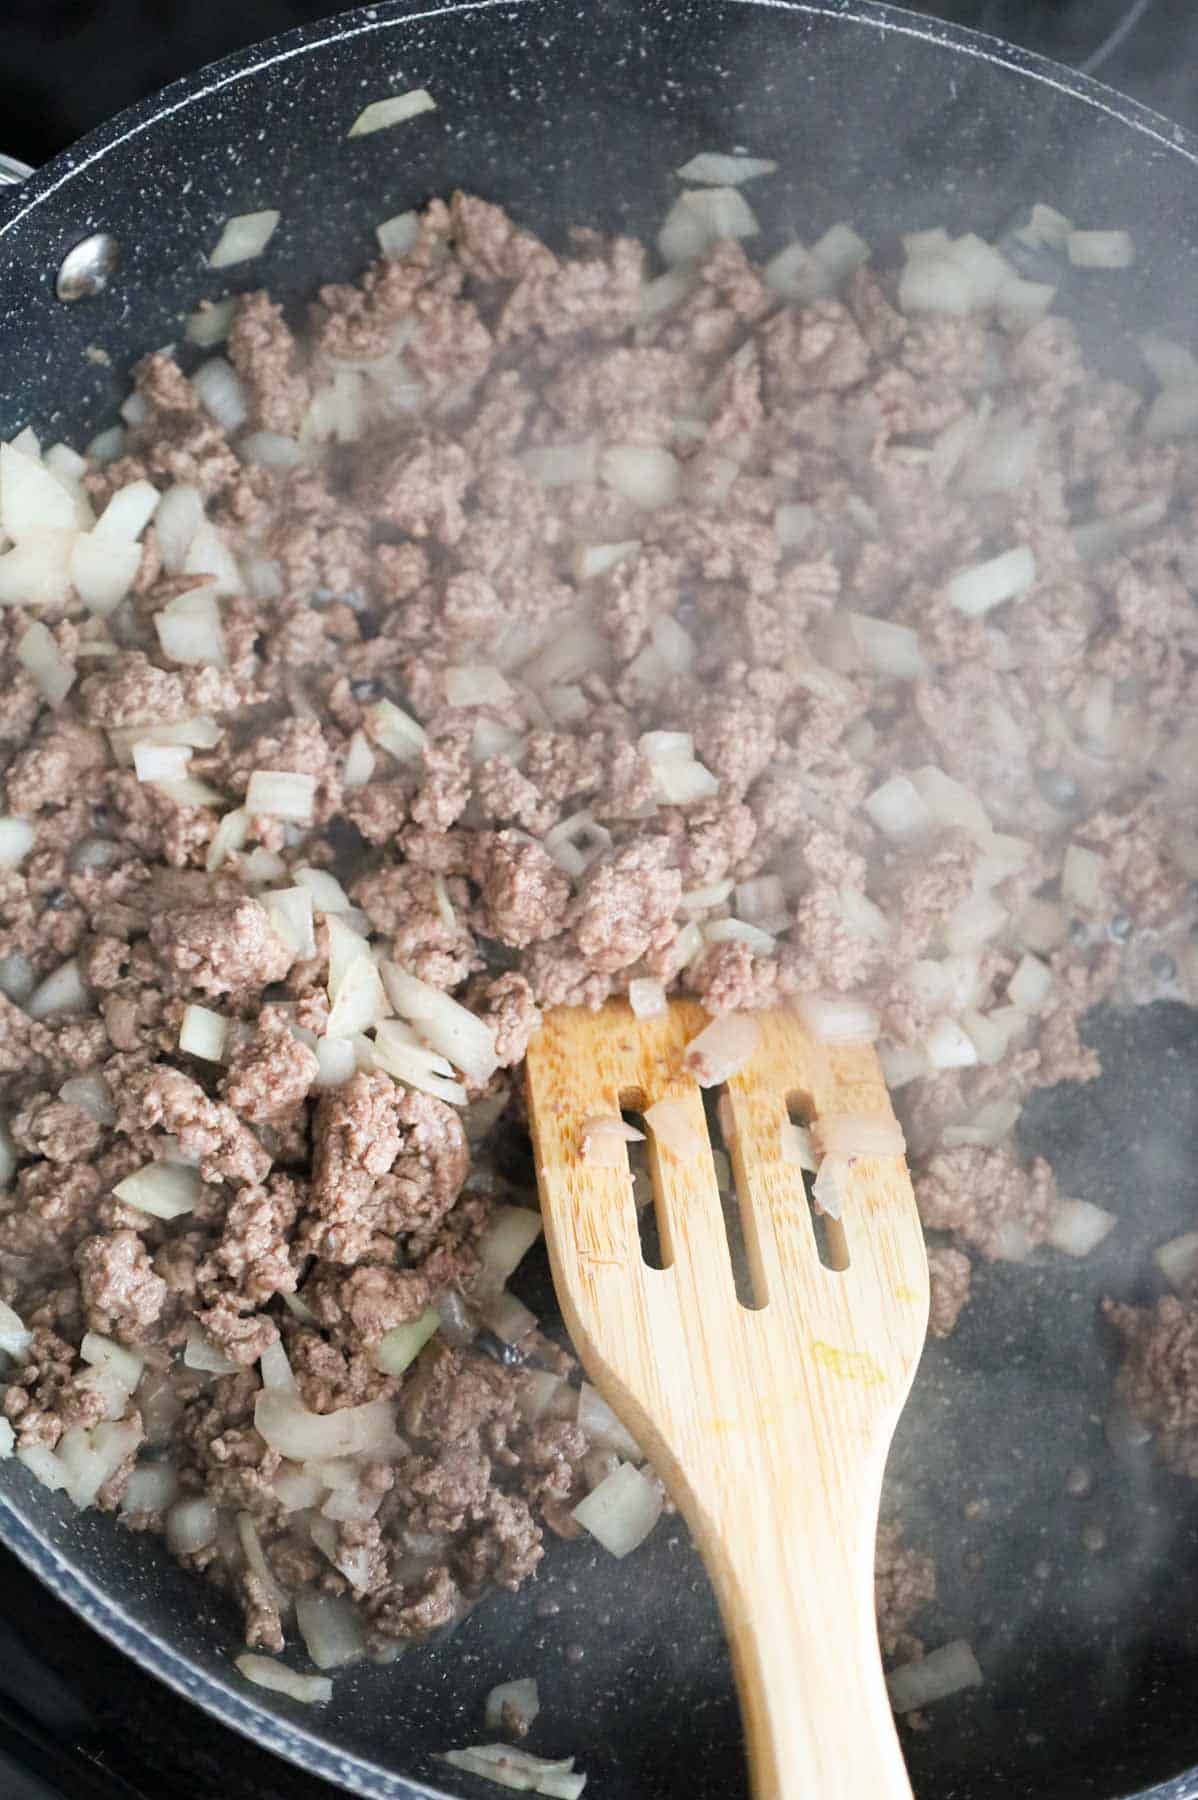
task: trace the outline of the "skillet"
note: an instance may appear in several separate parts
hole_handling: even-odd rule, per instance
[[[1047,199],[1084,224],[1131,226],[1140,252],[1131,272],[1062,296],[1098,361],[1117,370],[1116,321],[1189,337],[1198,249],[1198,144],[1178,128],[1079,76],[981,37],[856,0],[493,0],[431,9],[400,2],[353,13],[226,60],[139,105],[0,197],[0,436],[24,425],[79,444],[112,417],[131,361],[176,336],[199,298],[264,283],[291,303],[370,259],[375,222],[460,185],[501,203],[556,244],[575,222],[651,235],[670,200],[673,169],[697,150],[743,146],[780,162],[780,174],[754,191],[766,251],[847,217],[885,254],[903,230],[936,224],[1000,239],[1031,200]],[[1122,1228],[1085,1264],[978,1269],[974,1302],[949,1343],[930,1346],[892,1460],[887,1503],[902,1510],[909,1540],[937,1556],[942,1599],[920,1626],[928,1643],[968,1636],[987,1675],[986,1686],[942,1705],[929,1732],[905,1738],[919,1800],[1198,1798],[1198,1493],[1141,1459],[1115,1458],[1103,1439],[1113,1352],[1095,1317],[1102,1293],[1140,1301],[1154,1293],[1149,1249],[1193,1223],[1197,1202],[1198,1024],[1183,1008],[1160,1005],[1090,1024],[1106,1070],[1097,1084],[1038,1095],[1023,1115],[1024,1144],[1053,1160],[1063,1187],[1121,1214]],[[316,1714],[246,1689],[230,1670],[235,1624],[216,1597],[108,1520],[74,1514],[10,1463],[0,1471],[0,1539],[97,1630],[223,1722],[353,1792],[390,1799],[495,1793],[433,1761],[434,1752],[479,1737],[481,1696],[496,1680],[536,1672],[545,1710],[538,1748],[576,1755],[601,1800],[736,1800],[746,1792],[736,1704],[714,1604],[685,1532],[666,1523],[630,1565],[580,1546],[557,1546],[537,1584],[482,1605],[449,1642],[409,1653],[396,1667],[343,1672],[330,1707]],[[265,258],[220,277],[204,265],[225,216],[268,206],[284,216]],[[346,130],[365,101],[424,84],[440,109],[409,126],[347,145]],[[55,290],[64,255],[99,231],[103,292],[87,294],[96,261],[81,254],[83,298],[63,302]],[[1094,1476],[1087,1500],[1068,1497],[1065,1476],[1079,1466]],[[551,1303],[543,1266],[524,1291],[543,1316]],[[1085,1524],[1106,1534],[1103,1552],[1083,1548]]]

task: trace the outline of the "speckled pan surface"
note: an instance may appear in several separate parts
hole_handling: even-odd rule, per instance
[[[554,240],[573,222],[649,232],[669,202],[672,169],[696,150],[741,145],[780,161],[781,174],[754,194],[769,246],[849,216],[883,248],[901,229],[938,223],[998,234],[1021,204],[1045,197],[1090,225],[1131,224],[1141,251],[1134,271],[1072,297],[1100,348],[1114,315],[1185,329],[1198,261],[1198,146],[1166,121],[1033,58],[883,7],[661,0],[493,2],[450,9],[374,7],[228,60],[117,120],[0,200],[0,436],[25,423],[78,440],[109,418],[130,359],[173,338],[199,298],[229,290],[203,261],[227,214],[276,205],[283,219],[263,261],[232,271],[234,288],[266,283],[292,301],[369,258],[374,222],[459,184],[498,200]],[[893,1461],[891,1493],[940,1565],[943,1596],[926,1636],[970,1636],[989,1677],[986,1688],[948,1704],[909,1749],[919,1800],[1108,1800],[1153,1789],[1159,1800],[1194,1800],[1198,1757],[1198,1496],[1148,1467],[1119,1469],[1103,1446],[1100,1420],[1109,1389],[1109,1354],[1093,1316],[1100,1294],[1143,1295],[1148,1247],[1191,1224],[1197,1202],[1198,1026],[1191,1015],[1163,1007],[1094,1027],[1108,1064],[1103,1081],[1028,1109],[1028,1141],[1052,1154],[1064,1185],[1124,1215],[1116,1246],[1078,1269],[988,1270],[957,1337],[930,1350]],[[9,1464],[0,1478],[0,1536],[93,1626],[225,1722],[355,1792],[395,1800],[441,1792],[492,1794],[466,1778],[442,1779],[433,1752],[477,1737],[483,1693],[498,1679],[537,1672],[546,1708],[533,1747],[577,1755],[597,1800],[736,1800],[745,1793],[735,1701],[717,1620],[698,1560],[668,1521],[629,1565],[576,1546],[555,1546],[543,1577],[519,1597],[487,1602],[449,1643],[340,1677],[330,1709],[260,1704],[229,1675],[232,1623],[213,1596],[106,1521],[70,1516]],[[53,295],[61,256],[99,228],[121,239],[123,269],[104,297],[65,308]],[[346,143],[347,127],[366,100],[425,84],[440,109],[390,133]],[[1091,1465],[1095,1492],[1084,1504],[1063,1497],[1066,1470]],[[1079,1547],[1083,1523],[1102,1524],[1109,1550],[1099,1559]],[[550,1309],[543,1268],[526,1297]],[[982,1496],[987,1516],[967,1521],[962,1507]]]

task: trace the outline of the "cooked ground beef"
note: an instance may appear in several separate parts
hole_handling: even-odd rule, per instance
[[[841,298],[785,301],[732,241],[699,256],[664,307],[638,244],[587,234],[561,259],[495,207],[463,195],[428,207],[411,250],[321,294],[298,333],[265,292],[240,297],[227,347],[255,436],[230,442],[170,353],[150,355],[135,372],[141,411],[114,462],[87,470],[80,508],[146,479],[165,494],[126,599],[95,617],[71,596],[43,610],[73,685],[47,705],[18,652],[32,607],[0,619],[0,776],[31,847],[0,879],[0,1097],[18,1167],[0,1208],[3,1296],[36,1327],[3,1402],[22,1452],[127,1417],[134,1429],[97,1499],[115,1505],[142,1435],[173,1454],[183,1492],[220,1507],[218,1535],[186,1559],[238,1596],[250,1644],[282,1645],[280,1595],[245,1563],[234,1515],[254,1520],[277,1585],[316,1583],[357,1600],[371,1644],[426,1635],[459,1617],[487,1586],[519,1586],[602,1465],[576,1423],[571,1359],[534,1331],[521,1340],[527,1367],[500,1365],[480,1349],[487,1229],[495,1204],[530,1200],[489,1136],[522,1129],[518,1067],[546,1005],[599,1005],[645,975],[697,993],[713,1013],[839,994],[872,1007],[904,1120],[924,1223],[989,1259],[1026,1257],[1049,1232],[1057,1195],[1049,1167],[1020,1157],[1010,1127],[1031,1088],[1097,1073],[1078,1023],[1103,998],[1194,997],[1192,858],[1165,734],[1171,705],[1194,697],[1193,550],[1181,524],[1129,529],[1120,519],[1149,492],[1179,522],[1198,500],[1198,446],[1137,442],[1139,395],[1086,373],[1069,324],[901,314],[893,278],[857,271]],[[327,1476],[324,1512],[254,1424],[261,1357],[278,1381],[282,1354],[316,1415],[381,1401],[404,1437]],[[1130,1347],[1122,1385],[1176,1467],[1198,1471],[1192,1308],[1167,1300],[1152,1317],[1111,1309]],[[374,1044],[380,957],[474,1012],[495,1053],[461,1074],[393,1021]],[[935,1589],[931,1565],[885,1526],[878,1542],[878,1612],[888,1652]],[[949,1333],[970,1295],[969,1257],[934,1247],[932,1332]],[[1034,559],[1025,592],[984,612],[975,589],[970,569],[1014,548]],[[115,1339],[127,1360],[91,1370],[79,1355],[85,1331]],[[174,748],[167,780],[144,780],[147,752]],[[535,1412],[528,1369],[563,1380]],[[429,1328],[440,1326],[405,1369],[395,1349]],[[136,1174],[150,1212],[112,1191]]]

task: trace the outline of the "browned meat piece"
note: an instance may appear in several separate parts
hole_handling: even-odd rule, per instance
[[[386,865],[364,877],[353,887],[353,899],[364,910],[374,929],[392,940],[392,957],[401,967],[434,986],[450,989],[457,987],[479,964],[472,936],[462,919],[469,905],[463,883],[455,881],[446,889],[444,902],[453,918],[446,918],[434,875],[410,865]]]
[[[374,1266],[361,1266],[346,1274],[331,1268],[318,1271],[305,1285],[304,1299],[334,1341],[343,1341],[349,1346],[374,1346],[393,1327],[418,1318],[428,1307],[431,1295],[429,1284],[422,1276],[411,1271]]]
[[[936,1153],[916,1182],[915,1192],[923,1224],[932,1229],[950,1231],[990,1260],[1012,1256],[1017,1259],[1045,1235],[1058,1196],[1050,1165],[1037,1156],[1025,1170],[1004,1150],[965,1146]]]
[[[527,979],[522,975],[510,973],[475,983],[469,993],[468,1004],[494,1031],[496,1052],[500,1068],[511,1068],[523,1061],[529,1041],[540,1029],[542,1017]]]
[[[319,1066],[314,1052],[294,1035],[284,1015],[269,1006],[259,1016],[253,1038],[235,1049],[222,1084],[223,1097],[233,1109],[254,1124],[277,1119],[291,1112],[307,1095],[316,1078]]]
[[[12,1136],[19,1149],[32,1156],[42,1156],[52,1163],[65,1165],[80,1164],[95,1154],[103,1141],[104,1131],[93,1116],[81,1106],[44,1093],[36,1096],[13,1119],[11,1125]]]
[[[384,1074],[357,1074],[342,1088],[325,1093],[317,1107],[314,1124],[313,1170],[309,1204],[312,1214],[305,1237],[313,1251],[333,1262],[353,1265],[369,1245],[376,1226],[372,1198],[378,1179],[389,1172],[404,1142],[398,1115],[399,1092],[393,1080]]]
[[[169,911],[154,918],[150,936],[163,963],[181,990],[214,996],[259,990],[284,978],[295,960],[294,954],[276,933],[266,909],[257,901],[249,898],[228,904]]]
[[[682,894],[681,874],[671,865],[667,842],[654,838],[634,843],[594,863],[583,878],[569,920],[572,936],[589,967],[600,974],[622,969],[670,941],[674,935],[673,918]]]
[[[145,1245],[136,1232],[126,1229],[87,1238],[79,1245],[75,1260],[89,1328],[124,1342],[135,1344],[144,1341],[161,1314],[167,1291],[165,1282],[154,1273]]]
[[[306,379],[298,372],[299,352],[297,343],[283,319],[282,309],[271,302],[265,293],[250,293],[239,298],[227,339],[229,360],[242,379],[250,407],[252,422],[257,428],[294,436],[297,432],[310,396]]]
[[[936,1596],[935,1566],[930,1558],[902,1544],[900,1527],[892,1521],[882,1521],[879,1526],[875,1557],[875,1601],[881,1645],[885,1655],[893,1655],[909,1624]]]
[[[272,1160],[252,1131],[228,1105],[209,1100],[197,1082],[164,1064],[134,1074],[116,1098],[119,1128],[132,1133],[162,1129],[177,1138],[183,1155],[196,1163],[206,1181],[257,1184],[265,1179]]]
[[[1122,1339],[1124,1356],[1115,1391],[1128,1408],[1152,1430],[1157,1451],[1169,1468],[1198,1480],[1198,1311],[1192,1299],[1165,1296],[1146,1309],[1104,1301],[1104,1314]]]
[[[544,849],[510,830],[480,835],[475,844],[472,874],[482,891],[482,932],[517,948],[538,943],[558,933],[570,898],[570,883]]]
[[[932,1336],[943,1338],[952,1333],[964,1308],[970,1300],[971,1265],[967,1255],[955,1249],[931,1247],[928,1251],[928,1259],[931,1293],[929,1331]]]
[[[260,1307],[276,1293],[292,1293],[296,1287],[297,1273],[289,1239],[297,1218],[297,1197],[293,1181],[276,1173],[265,1186],[246,1186],[235,1192],[224,1215],[220,1239],[199,1272],[204,1283],[231,1283],[248,1308]],[[164,1272],[156,1259],[159,1274]]]

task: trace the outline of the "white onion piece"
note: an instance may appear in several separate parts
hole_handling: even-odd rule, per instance
[[[198,489],[188,484],[178,484],[165,491],[155,516],[155,530],[159,551],[168,574],[182,574],[188,551],[205,519],[203,499]]]
[[[144,1356],[100,1334],[90,1331],[85,1334],[80,1347],[81,1358],[90,1365],[107,1371],[127,1395],[132,1394],[139,1384],[145,1365]]]
[[[1008,983],[1007,996],[1009,1003],[1024,1012],[1035,1014],[1043,1011],[1051,995],[1054,983],[1053,971],[1039,957],[1025,953]]]
[[[228,1022],[220,1015],[205,1007],[193,1003],[186,1007],[180,1024],[179,1047],[181,1052],[215,1063],[221,1062],[224,1055]]]
[[[638,750],[652,764],[670,762],[685,763],[693,760],[694,748],[692,734],[676,731],[659,730],[643,733],[638,741]]]
[[[162,652],[174,661],[187,666],[223,667],[226,662],[219,601],[211,587],[204,587],[175,597],[153,617]]]
[[[1043,203],[1037,203],[1032,207],[1029,223],[1015,232],[1015,236],[1031,248],[1047,248],[1055,250],[1064,250],[1073,227],[1071,221],[1056,209]]]
[[[404,93],[370,103],[358,114],[347,136],[353,138],[370,134],[404,122],[421,114],[436,109],[436,102],[425,88],[415,88]]]
[[[1135,246],[1127,230],[1073,230],[1069,232],[1066,242],[1066,249],[1069,261],[1075,268],[1101,270],[1120,270],[1131,266],[1135,259]]]
[[[390,1401],[380,1399],[323,1416],[311,1412],[293,1395],[264,1388],[255,1401],[255,1427],[269,1446],[294,1462],[366,1454],[385,1456],[398,1446]]]
[[[865,798],[864,807],[872,822],[885,837],[897,842],[909,841],[926,834],[932,826],[932,814],[914,783],[905,775],[895,774]]]
[[[353,959],[336,982],[330,977],[329,992],[333,1002],[326,1026],[326,1036],[332,1038],[351,1038],[368,1030],[382,1020],[388,1009],[386,997],[379,970],[368,953]],[[379,1040],[378,1047],[380,1054],[392,1052],[391,1041]],[[330,917],[326,923],[331,926],[335,921]]]
[[[315,1047],[318,1069],[315,1085],[321,1089],[338,1087],[350,1080],[356,1071],[356,1058],[352,1040],[348,1038],[336,1038],[327,1036],[318,1040]]]
[[[1099,914],[1106,910],[1105,882],[1105,862],[1100,855],[1080,845],[1070,844],[1064,854],[1060,884],[1062,899],[1069,905],[1083,912]]]
[[[635,1018],[644,1019],[664,1016],[668,1009],[665,987],[660,980],[653,978],[634,978],[628,985],[628,1000]]]
[[[84,605],[95,615],[105,617],[115,610],[128,593],[138,573],[142,558],[142,548],[136,541],[120,536],[104,536],[98,525],[93,532],[80,535],[73,546],[69,566],[70,580]]]
[[[663,259],[669,266],[694,261],[715,244],[724,239],[744,239],[758,234],[759,225],[750,207],[735,187],[725,186],[683,191],[669,212],[658,234],[657,245]]]
[[[32,1335],[13,1308],[5,1302],[0,1301],[0,1350],[18,1360],[23,1359],[28,1349]]]
[[[441,990],[400,969],[395,963],[385,962],[380,969],[386,993],[397,1014],[415,1026],[429,1047],[443,1056],[477,1085],[484,1085],[494,1073],[497,1065],[493,1028]]]
[[[733,187],[753,179],[776,172],[778,164],[772,160],[754,158],[744,154],[724,154],[713,152],[698,153],[675,172],[679,179],[702,185]]]
[[[0,444],[0,528],[17,545],[43,532],[72,531],[77,525],[75,500],[65,486],[36,458],[9,444]]]
[[[468,1097],[465,1085],[453,1079],[452,1067],[444,1058],[421,1042],[411,1027],[400,1021],[385,1020],[378,1026],[371,1052],[372,1065],[410,1086],[431,1094],[451,1105],[464,1106]]]
[[[1055,1207],[1048,1224],[1046,1241],[1055,1248],[1077,1258],[1088,1256],[1109,1234],[1118,1222],[1116,1216],[1082,1199],[1061,1199]]]
[[[818,1211],[837,1221],[842,1217],[849,1172],[849,1159],[840,1155],[825,1155],[821,1159],[811,1190],[812,1198]]]
[[[496,1292],[503,1288],[528,1251],[541,1235],[542,1223],[540,1214],[524,1208],[501,1206],[495,1209],[478,1245],[481,1267],[477,1285],[480,1291]]]
[[[171,1507],[178,1494],[178,1478],[173,1468],[167,1463],[148,1462],[135,1467],[129,1476],[120,1503],[120,1511],[123,1516],[140,1512],[157,1513]]]
[[[111,1126],[115,1119],[115,1111],[107,1081],[99,1071],[92,1071],[82,1075],[70,1078],[62,1084],[59,1090],[59,1097],[69,1104],[77,1106],[102,1126]]]
[[[686,1105],[678,1098],[665,1098],[651,1105],[643,1115],[656,1145],[682,1160],[689,1160],[700,1154],[706,1141],[704,1136],[691,1125]]]
[[[933,1069],[940,1070],[971,1067],[979,1061],[978,1050],[972,1039],[958,1021],[946,1016],[938,1021],[923,1043]]]
[[[1031,588],[1036,578],[1036,565],[1033,553],[1027,546],[1021,545],[962,571],[950,579],[945,588],[945,595],[950,605],[968,617],[981,617],[998,605],[1021,596]]]
[[[251,773],[246,794],[246,810],[253,816],[264,815],[303,824],[312,823],[317,782],[314,776],[295,772],[257,769]]]
[[[664,1495],[656,1483],[647,1479],[631,1462],[623,1462],[572,1511],[572,1515],[613,1557],[622,1558],[638,1547],[650,1535],[662,1512]]]
[[[937,1649],[920,1659],[904,1665],[887,1675],[887,1686],[893,1710],[900,1715],[915,1711],[969,1687],[981,1685],[984,1678],[970,1645],[963,1640],[956,1640]]]
[[[524,452],[520,458],[520,463],[531,478],[546,487],[554,488],[575,485],[591,485],[596,481],[597,467],[597,451],[592,441],[575,444],[560,444],[533,448]]]
[[[547,832],[543,840],[544,849],[571,879],[581,876],[590,865],[609,851],[613,843],[612,834],[595,820],[590,811],[580,811],[561,821]]]
[[[972,896],[958,905],[944,921],[942,927],[945,944],[953,956],[963,955],[989,942],[1001,932],[1009,917],[1007,910],[989,893],[980,893]]]
[[[585,1788],[587,1776],[573,1771],[574,1758],[551,1762],[525,1751],[501,1743],[468,1747],[441,1753],[439,1759],[456,1768],[506,1788],[549,1796],[553,1800],[578,1800]]]
[[[440,1326],[440,1316],[436,1308],[430,1307],[416,1319],[394,1327],[383,1335],[372,1354],[377,1367],[390,1376],[402,1375]]]
[[[221,234],[208,258],[209,267],[218,269],[234,265],[254,258],[261,254],[277,228],[281,214],[275,209],[264,209],[256,212],[232,216],[225,222]]]
[[[484,1723],[488,1729],[505,1731],[511,1734],[524,1736],[541,1711],[536,1679],[522,1678],[500,1684],[490,1690],[486,1697]]]
[[[302,1675],[267,1656],[246,1652],[235,1658],[235,1667],[251,1683],[304,1704],[326,1704],[332,1699],[333,1684],[327,1677]]]
[[[624,1146],[630,1142],[644,1141],[645,1135],[617,1115],[594,1115],[585,1121],[580,1136],[580,1154],[583,1162],[596,1167],[627,1168],[627,1156]]]
[[[360,1659],[365,1651],[365,1637],[360,1617],[352,1602],[346,1596],[305,1589],[296,1594],[295,1601],[296,1624],[312,1662],[322,1671],[346,1666]]]
[[[92,1427],[74,1426],[67,1430],[59,1441],[55,1454],[65,1474],[65,1487],[68,1497],[81,1510],[94,1502],[100,1490],[142,1440],[140,1424],[134,1420],[116,1421],[104,1420]]]
[[[234,370],[223,357],[214,356],[202,363],[192,374],[192,385],[203,406],[218,426],[228,435],[234,434],[248,417],[248,406],[242,383]]]
[[[29,1470],[40,1483],[52,1492],[64,1489],[67,1485],[67,1473],[56,1454],[43,1445],[33,1445],[16,1451],[16,1460]]]
[[[238,296],[233,295],[217,301],[203,303],[187,320],[184,333],[186,340],[202,348],[211,348],[227,339],[238,302]]]
[[[188,1327],[182,1362],[186,1367],[205,1373],[223,1375],[240,1373],[242,1367],[209,1342],[195,1324]]]
[[[580,546],[574,553],[572,572],[576,581],[583,582],[595,579],[638,552],[641,547],[641,540],[625,540],[616,542]]]
[[[349,787],[366,785],[374,774],[375,758],[365,734],[359,730],[352,735],[347,751],[342,777],[344,786]]]
[[[38,620],[28,626],[16,645],[16,656],[50,707],[58,707],[74,683],[76,672],[74,665],[64,657],[48,628]]]
[[[407,211],[380,222],[375,228],[375,235],[383,256],[394,259],[402,257],[418,240],[420,233],[419,214],[414,211]]]
[[[139,742],[132,746],[133,764],[138,781],[144,783],[175,782],[187,779],[191,751],[189,747],[181,745],[161,745]]]
[[[975,793],[934,765],[926,765],[913,772],[911,779],[935,823],[947,828],[959,828],[981,842],[990,842],[993,836],[990,821],[985,808]]]
[[[599,463],[599,476],[602,482],[631,503],[647,511],[655,510],[672,503],[679,495],[681,488],[681,471],[676,458],[667,450],[650,446],[613,446],[602,453]]]
[[[66,605],[70,594],[70,562],[77,535],[75,531],[55,530],[34,533],[0,555],[0,605],[43,607]]]
[[[457,707],[468,707],[488,705],[504,707],[514,698],[513,690],[501,671],[496,666],[485,664],[462,664],[445,670],[445,687],[448,704]]]
[[[760,1024],[749,1014],[729,1013],[713,1020],[688,1042],[683,1065],[702,1087],[718,1086],[742,1071],[750,1062],[760,1043]]]
[[[755,954],[762,956],[771,956],[777,948],[775,936],[757,926],[733,916],[708,921],[703,927],[704,939],[710,943],[737,941],[746,943]]]
[[[64,1012],[81,1010],[88,1002],[88,994],[75,959],[70,959],[49,975],[37,986],[28,1001],[26,1009],[31,1017],[39,1020]]]
[[[265,903],[277,933],[301,961],[312,958],[316,955],[315,925],[312,892],[303,885],[273,891],[265,895]]]
[[[795,1009],[806,1027],[820,1042],[832,1044],[866,1043],[875,1041],[880,1031],[880,1016],[870,1004],[851,996],[808,994],[796,998]]]
[[[263,1388],[289,1392],[297,1392],[297,1384],[281,1339],[277,1337],[262,1352],[259,1359],[259,1366]]]
[[[203,1193],[203,1183],[198,1170],[169,1162],[154,1162],[131,1174],[114,1186],[113,1193],[128,1205],[159,1218],[168,1220],[192,1211]]]
[[[364,715],[367,730],[374,741],[397,760],[403,762],[417,760],[427,743],[427,734],[417,722],[391,701],[384,699],[367,708]]]
[[[820,1156],[903,1156],[906,1146],[901,1126],[893,1117],[873,1114],[867,1115],[840,1114],[822,1116],[814,1121],[811,1130],[812,1143]]]
[[[172,1507],[165,1520],[165,1534],[168,1547],[175,1555],[194,1554],[214,1542],[220,1522],[219,1510],[208,1498],[200,1496],[180,1500]]]
[[[786,1164],[811,1172],[818,1171],[819,1159],[816,1153],[810,1131],[788,1119],[782,1121],[780,1140],[781,1159]]]
[[[946,1126],[941,1135],[941,1142],[947,1148],[967,1145],[988,1148],[997,1147],[1008,1138],[1018,1120],[1022,1109],[1019,1101],[1013,1098],[999,1098],[985,1104],[972,1115],[968,1123]],[[965,1022],[976,1044],[978,1040],[968,1021],[968,1014]],[[991,1060],[979,1052],[979,1059],[984,1062]],[[1001,1060],[1001,1055],[992,1060]]]
[[[579,1391],[577,1414],[577,1422],[580,1429],[592,1444],[614,1452],[622,1459],[637,1464],[644,1462],[644,1454],[637,1442],[599,1392],[584,1380]]]
[[[913,629],[887,620],[857,613],[848,613],[849,624],[864,666],[885,678],[902,681],[917,680],[929,674],[929,665],[921,646],[918,635]]]
[[[12,869],[18,866],[33,846],[35,836],[34,827],[25,819],[13,816],[0,817],[0,868]]]
[[[324,1483],[315,1475],[291,1463],[283,1463],[272,1482],[272,1489],[284,1510],[288,1512],[306,1511],[319,1506],[325,1493]]]
[[[1175,1292],[1183,1293],[1189,1288],[1198,1272],[1198,1231],[1192,1231],[1181,1235],[1160,1246],[1153,1253],[1153,1258],[1165,1279]]]

